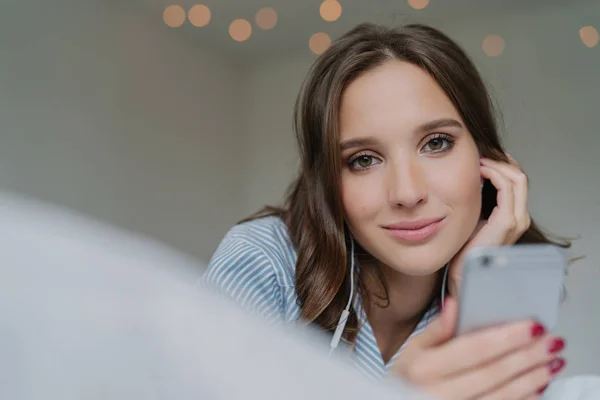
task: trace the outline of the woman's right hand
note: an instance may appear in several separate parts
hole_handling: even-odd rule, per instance
[[[455,299],[450,298],[445,302],[443,310],[438,318],[434,321],[420,334],[411,340],[397,359],[393,369],[394,373],[441,400],[504,400],[537,399],[553,377],[563,368],[565,361],[557,355],[564,347],[564,340],[546,334],[544,328],[533,321],[519,322],[495,327],[463,335],[453,338],[458,309]]]

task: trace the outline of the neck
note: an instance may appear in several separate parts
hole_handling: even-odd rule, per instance
[[[375,301],[370,304],[367,314],[385,363],[394,355],[414,330],[428,308],[440,287],[439,273],[426,276],[408,276],[383,265],[379,267],[387,284],[389,302]]]

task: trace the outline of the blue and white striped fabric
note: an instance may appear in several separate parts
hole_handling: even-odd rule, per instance
[[[225,236],[214,254],[202,279],[203,283],[220,291],[248,310],[257,313],[275,325],[298,321],[301,309],[298,305],[294,287],[295,268],[297,256],[289,237],[287,228],[280,218],[271,216],[234,226]],[[361,372],[373,379],[381,379],[397,357],[398,353],[385,365],[370,324],[363,313],[359,332],[355,345],[352,350],[351,359]],[[420,322],[411,337],[419,333],[425,327],[437,310],[431,308]]]

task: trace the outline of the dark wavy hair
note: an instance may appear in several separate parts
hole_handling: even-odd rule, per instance
[[[294,113],[294,126],[301,157],[301,166],[297,177],[288,189],[283,207],[267,207],[241,222],[276,214],[286,223],[298,256],[296,268],[295,288],[301,311],[301,318],[328,331],[334,330],[350,295],[349,268],[349,234],[345,221],[341,197],[341,172],[342,164],[339,146],[339,110],[345,88],[362,74],[390,60],[399,60],[411,63],[426,71],[441,87],[463,119],[482,156],[507,163],[508,159],[500,141],[494,107],[483,80],[469,57],[456,43],[440,31],[425,25],[413,24],[391,29],[372,24],[361,24],[340,37],[313,63],[297,98]],[[387,297],[386,283],[377,269],[361,268],[357,278],[358,294],[362,296],[362,305],[367,306],[374,296],[373,283],[379,283]],[[570,242],[549,239],[532,220],[530,227],[519,239],[518,243],[553,243],[565,248],[570,247]],[[481,218],[487,219],[496,205],[497,190],[489,181],[484,181]],[[343,335],[346,341],[353,343],[359,328],[357,314],[352,310]],[[362,252],[360,257],[370,257]]]

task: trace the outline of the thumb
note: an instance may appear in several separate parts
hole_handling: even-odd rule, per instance
[[[446,297],[442,310],[436,319],[427,326],[423,332],[419,334],[412,340],[408,346],[420,349],[434,347],[444,343],[452,338],[456,328],[458,313],[458,306],[456,300],[451,297]]]

